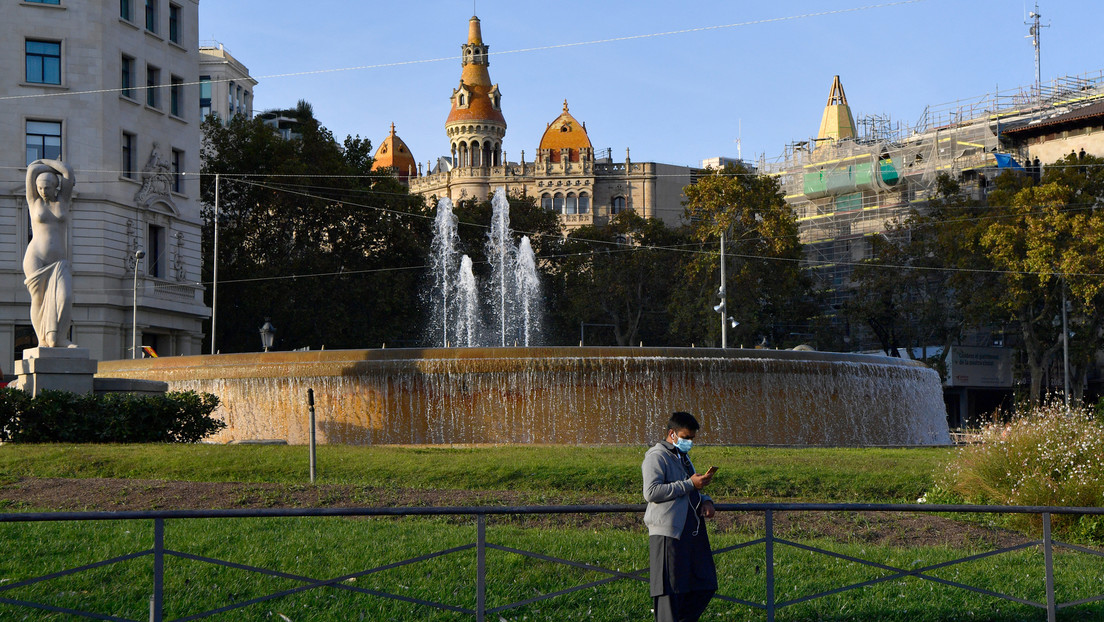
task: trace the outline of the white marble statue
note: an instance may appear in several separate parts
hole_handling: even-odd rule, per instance
[[[31,319],[40,347],[78,347],[67,339],[71,323],[72,289],[72,272],[68,257],[67,246],[71,199],[75,180],[73,170],[59,160],[37,160],[27,166],[26,197],[30,212],[32,235],[23,262],[25,282],[31,296]]]

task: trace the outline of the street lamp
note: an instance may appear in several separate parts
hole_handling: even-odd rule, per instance
[[[260,335],[264,352],[268,352],[273,345],[274,341],[274,337],[276,330],[270,322],[270,318],[266,317],[263,325],[259,330]]]
[[[137,312],[137,285],[140,261],[144,258],[146,252],[142,249],[137,249],[134,255],[135,259],[134,266],[133,304],[132,313],[132,360],[137,358],[136,316]]]

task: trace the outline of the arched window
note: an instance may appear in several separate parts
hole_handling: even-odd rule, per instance
[[[553,201],[551,195],[547,193],[541,194],[541,208],[550,211],[553,209]]]
[[[566,199],[565,209],[564,214],[578,214],[578,209],[577,198],[574,193],[568,192]]]
[[[458,98],[458,106],[462,107],[466,105],[466,101],[465,94],[461,93]]]
[[[585,193],[580,193],[578,200],[578,214],[588,214],[590,211],[590,197]]]
[[[556,193],[553,198],[553,210],[557,213],[563,213],[564,203],[564,195],[560,193]]]
[[[492,147],[489,142],[485,142],[483,146],[482,153],[481,166],[491,166],[493,162],[492,157]]]
[[[457,166],[468,166],[468,151],[466,143],[460,143],[459,148],[459,161]]]
[[[472,141],[470,149],[471,157],[470,166],[481,166],[480,158],[480,154],[481,150],[478,141]]]
[[[626,206],[625,197],[620,196],[612,198],[611,203],[611,214],[615,215],[620,213],[625,210]]]

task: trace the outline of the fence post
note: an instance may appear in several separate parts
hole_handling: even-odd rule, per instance
[[[773,510],[765,510],[765,562],[766,584],[766,618],[767,622],[774,622],[775,614],[774,558]]]
[[[477,568],[476,591],[476,618],[477,622],[484,622],[485,618],[486,602],[486,561],[485,556],[486,550],[485,546],[486,542],[485,532],[486,524],[486,515],[482,513],[477,515]]]
[[[162,622],[164,567],[164,519],[156,518],[154,522],[154,540],[153,555],[154,587],[150,602],[150,622]]]
[[[314,395],[313,388],[308,388],[309,422],[309,475],[311,484],[315,483],[316,475],[316,434],[315,429],[316,425]]]
[[[1056,622],[1056,606],[1052,548],[1051,525],[1051,514],[1047,512],[1043,514],[1043,536],[1046,590],[1047,606],[1047,618],[1048,622]]]

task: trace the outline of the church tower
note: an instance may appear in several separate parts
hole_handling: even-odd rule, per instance
[[[459,85],[451,94],[451,108],[446,123],[446,131],[449,138],[453,168],[502,166],[502,143],[506,130],[506,123],[501,111],[501,95],[497,84],[492,84],[488,69],[489,63],[488,46],[483,43],[479,18],[474,16],[470,19],[468,41],[462,47],[462,72]]]

